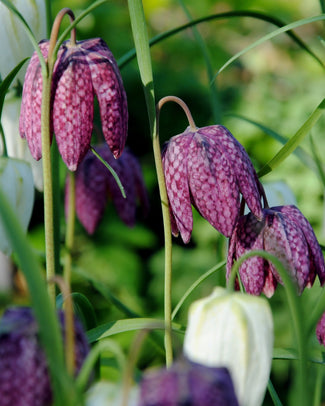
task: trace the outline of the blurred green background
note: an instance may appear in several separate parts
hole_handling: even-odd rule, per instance
[[[324,68],[284,33],[246,53],[222,72],[212,84],[209,79],[201,40],[214,74],[233,55],[276,28],[270,23],[249,17],[237,17],[205,22],[192,29],[187,29],[151,47],[155,90],[157,99],[170,94],[180,97],[187,103],[198,127],[217,123],[225,125],[244,146],[258,171],[283,145],[249,120],[259,123],[286,138],[292,137],[324,97],[325,81]],[[104,218],[94,235],[89,237],[78,222],[76,228],[73,281],[73,290],[85,293],[95,308],[99,323],[126,317],[98,287],[98,283],[136,313],[148,317],[163,317],[163,235],[160,205],[145,103],[136,61],[132,59],[121,71],[128,99],[129,113],[129,133],[127,144],[139,159],[150,198],[150,213],[143,219],[140,209],[136,226],[130,230],[120,221],[112,204],[108,205]],[[183,0],[143,0],[150,38],[156,35],[188,22],[189,14],[194,19],[221,12],[245,10],[259,11],[288,23],[322,13],[319,1],[242,1]],[[174,239],[173,260],[173,307],[186,290],[200,275],[226,258],[227,240],[194,212],[194,228],[191,242],[186,246],[178,239]],[[323,185],[314,165],[307,165],[293,154],[276,170],[261,180],[266,184],[272,181],[283,181],[292,190],[298,206],[314,227],[320,243],[325,243]],[[77,27],[77,38],[103,37],[118,61],[134,46],[126,1],[113,0],[98,8]],[[289,346],[291,338],[283,289],[279,288],[270,301],[274,310],[276,330],[276,346]],[[161,144],[187,127],[186,117],[177,105],[170,103],[163,108],[160,119]],[[324,61],[324,21],[299,27],[294,32]],[[224,268],[203,282],[185,302],[176,318],[179,323],[186,324],[187,310],[191,301],[208,294],[216,284],[224,284]],[[38,194],[30,229],[30,240],[43,258],[42,196]],[[310,135],[313,140],[319,157],[323,162],[325,118],[323,116],[300,146],[312,157]],[[92,2],[82,0],[52,0],[53,15],[63,7],[70,7],[77,15]],[[275,384],[285,387],[291,369],[287,363],[278,360],[274,365],[278,379]],[[311,304],[319,288],[315,286],[312,291],[304,294]],[[134,334],[120,336],[120,341],[128,346]],[[60,173],[62,185],[62,205],[65,170],[63,164]],[[62,211],[61,228],[63,242],[65,223]],[[182,337],[176,337],[180,350]],[[17,294],[16,301],[26,300]]]

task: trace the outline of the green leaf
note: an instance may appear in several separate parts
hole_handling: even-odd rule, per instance
[[[170,37],[191,27],[202,23],[211,21],[219,19],[245,17],[250,17],[262,20],[270,23],[275,25],[279,27],[287,27],[284,22],[275,17],[263,13],[246,10],[239,11],[233,11],[221,13],[214,14],[190,21],[189,23],[185,24],[165,32],[154,37],[149,41],[149,45],[152,46]],[[316,54],[312,52],[308,46],[293,32],[288,29],[283,31],[289,36],[303,49],[307,52],[324,68],[324,64]],[[137,50],[133,49],[128,52],[122,57],[118,60],[118,64],[121,69],[123,67],[127,64],[134,58]]]
[[[303,19],[294,22],[284,26],[262,37],[230,58],[218,71],[215,75],[214,79],[227,67],[237,59],[244,54],[261,44],[281,34],[303,25],[309,24],[321,20],[325,20],[325,14],[320,15]],[[317,58],[318,62],[324,67],[324,64]]]
[[[14,68],[11,71],[6,77],[0,84],[0,118],[1,120],[1,116],[5,97],[8,90],[11,84],[21,68],[24,64],[29,58],[25,58]]]
[[[310,131],[324,112],[325,104],[325,99],[320,103],[310,116],[305,122],[299,129],[294,136],[289,139],[288,141],[274,157],[258,172],[258,176],[261,177],[272,171],[275,168],[289,156],[297,147],[303,139]]]
[[[19,265],[26,279],[34,312],[39,325],[41,341],[46,354],[53,385],[55,399],[58,404],[67,405],[74,404],[76,394],[70,378],[67,373],[64,362],[61,333],[56,315],[47,292],[47,287],[38,263],[35,258],[32,250],[27,241],[15,214],[1,188],[0,189],[0,216],[1,220],[14,251],[17,255]]]
[[[164,321],[159,319],[147,318],[133,318],[129,319],[116,320],[112,322],[106,323],[88,331],[87,336],[90,343],[92,343],[98,340],[120,333],[132,331],[145,329],[154,330],[158,329],[160,330],[164,330]],[[184,329],[180,324],[173,323],[172,330],[179,333],[184,333]]]
[[[227,261],[222,261],[214,267],[209,270],[206,272],[200,277],[190,286],[177,304],[173,312],[172,313],[172,319],[174,319],[180,308],[184,302],[197,287],[205,280],[211,275],[218,271],[223,267],[225,266],[226,262]]]

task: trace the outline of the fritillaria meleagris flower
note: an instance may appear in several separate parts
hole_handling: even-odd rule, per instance
[[[123,197],[118,185],[113,176],[105,166],[92,152],[88,152],[76,172],[76,214],[81,223],[89,234],[93,234],[104,213],[109,198],[111,198],[121,219],[127,226],[131,227],[135,224],[137,200],[139,198],[144,214],[147,212],[149,204],[140,166],[134,155],[125,149],[119,159],[115,160],[110,150],[105,144],[96,148],[97,153],[115,170],[125,190],[126,198]],[[68,190],[69,184],[67,181],[66,192],[66,211],[68,207]]]
[[[227,263],[227,275],[229,275],[233,262],[247,252],[253,250],[264,250],[274,255],[282,261],[297,285],[300,294],[306,286],[311,287],[317,274],[322,286],[325,281],[325,269],[324,258],[311,225],[299,210],[293,205],[280,206],[263,209],[263,221],[258,221],[252,213],[240,217],[230,241]],[[258,296],[263,292],[270,298],[273,294],[276,286],[281,280],[274,266],[268,261],[260,257],[256,256],[245,260],[239,270],[240,278],[247,292]]]
[[[239,292],[232,292],[224,288],[218,287],[208,296],[193,302],[190,307],[187,327],[184,342],[184,354],[190,360],[207,366],[214,367],[222,366],[228,368],[232,378],[238,401],[241,406],[261,406],[264,398],[271,369],[273,349],[273,324],[272,313],[268,302],[265,298],[257,297]]]
[[[240,206],[240,192],[248,206],[257,218],[262,218],[262,210],[260,198],[260,188],[256,173],[250,160],[244,148],[225,127],[217,125],[195,129],[188,127],[183,133],[171,138],[163,150],[162,155],[167,191],[170,205],[173,235],[177,235],[179,231],[185,244],[190,240],[193,224],[191,203],[206,220],[225,236],[230,237],[239,216]]]
[[[113,55],[103,40],[99,38],[79,41],[74,45],[67,41],[61,45],[54,67],[52,83],[51,118],[52,126],[61,156],[69,169],[74,172],[89,148],[93,126],[93,112],[94,94],[98,100],[104,137],[115,157],[119,157],[124,147],[127,135],[127,127],[128,117],[126,96],[120,73]],[[42,84],[41,66],[37,54],[34,52],[27,69],[24,85],[20,121],[20,133],[22,137],[26,138],[33,157],[38,160],[42,157],[41,136],[41,118]],[[47,57],[49,41],[43,41],[39,44],[43,57]]]
[[[13,307],[7,309],[0,320],[0,402],[1,406],[46,406],[51,404],[52,393],[45,354],[40,345],[38,334],[38,326],[31,309],[27,307]],[[84,360],[89,351],[89,348],[85,334],[81,325],[77,319],[75,319],[76,350],[76,370],[79,371]],[[62,327],[64,318],[62,313],[60,313],[60,321]]]
[[[139,406],[176,406],[180,405],[197,406],[238,406],[238,402],[236,398],[232,381],[229,373],[227,369],[222,367],[218,368],[208,367],[185,359],[176,362],[168,369],[165,368],[146,372],[140,384],[140,397]]]

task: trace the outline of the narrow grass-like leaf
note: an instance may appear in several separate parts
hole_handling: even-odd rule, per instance
[[[281,34],[303,25],[309,24],[321,20],[325,20],[325,13],[320,15],[303,19],[294,22],[280,28],[260,38],[247,47],[237,53],[226,62],[218,71],[215,75],[214,79],[227,67],[241,56],[259,45]],[[317,58],[318,62],[324,67],[324,64]]]
[[[165,325],[163,320],[150,318],[132,318],[130,319],[123,319],[107,323],[106,323],[88,331],[87,336],[90,343],[92,343],[96,341],[119,333],[128,332],[136,330],[148,329],[151,330],[165,330]],[[179,333],[184,333],[184,328],[180,324],[172,323],[172,330]]]
[[[46,285],[39,266],[21,228],[21,227],[2,190],[0,188],[0,216],[8,238],[14,251],[17,255],[18,263],[26,279],[34,312],[39,325],[41,341],[47,357],[54,390],[54,396],[58,404],[71,404],[74,394],[73,387],[67,374],[64,362],[61,334],[58,321],[48,295]]]
[[[271,381],[272,380],[269,380],[268,385],[268,391],[272,399],[274,405],[277,406],[283,406],[282,402],[281,402],[279,397]]]
[[[14,68],[11,71],[0,84],[0,119],[1,117],[2,111],[5,97],[8,90],[11,84],[21,68],[24,64],[29,58],[25,58]]]
[[[5,0],[1,0],[1,1],[10,11],[16,15],[16,16],[21,22],[34,48],[38,55],[42,69],[43,72],[47,72],[47,66],[44,58],[41,52],[36,39],[26,20],[13,4],[11,1]]]
[[[279,27],[284,27],[285,23],[279,19],[270,15],[258,12],[246,10],[239,11],[235,11],[213,14],[193,20],[188,23],[167,31],[154,37],[149,41],[149,45],[152,46],[170,37],[191,27],[202,23],[220,19],[247,17],[254,18],[268,22]],[[288,30],[284,32],[303,49],[308,53],[324,68],[324,64],[322,61],[294,32]],[[122,68],[133,59],[136,57],[136,50],[132,49],[124,55],[118,60],[118,65]]]
[[[263,132],[282,144],[284,145],[288,142],[288,138],[287,138],[270,128],[256,121],[240,115],[234,114],[227,114],[226,116],[237,118],[253,125],[262,130]],[[317,168],[313,159],[303,148],[298,146],[293,152],[300,160],[304,164],[310,169],[317,173]]]
[[[303,139],[309,132],[314,125],[324,112],[325,104],[325,98],[321,102],[305,122],[299,129],[294,136],[289,139],[288,141],[274,157],[266,164],[262,168],[258,173],[258,176],[261,177],[272,171],[275,168],[289,156],[297,147]]]
[[[225,266],[226,262],[227,261],[222,261],[199,277],[187,290],[175,307],[175,308],[172,313],[172,321],[185,301],[196,288],[205,280],[210,276],[221,269],[221,268]]]
[[[118,186],[120,190],[123,197],[124,198],[126,198],[125,190],[118,176],[118,175],[113,168],[109,165],[107,161],[102,158],[96,151],[93,147],[90,147],[91,152],[102,162],[112,175]]]

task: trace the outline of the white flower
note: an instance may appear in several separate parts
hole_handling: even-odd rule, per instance
[[[211,295],[195,302],[191,306],[189,312],[189,319],[184,342],[184,354],[191,360],[208,366],[228,368],[232,376],[238,401],[241,406],[260,406],[263,401],[269,377],[271,367],[273,347],[273,322],[270,308],[266,299],[238,292],[232,292],[220,287],[215,289]]]
[[[21,22],[5,5],[0,2],[0,29],[1,47],[0,70],[0,74],[3,80],[11,70],[22,60],[26,57],[30,57],[34,50],[32,45]],[[27,22],[38,41],[46,37],[46,10],[44,0],[11,0],[13,5],[17,8]],[[23,83],[24,74],[24,70],[21,70],[18,76],[19,80]]]
[[[122,391],[119,385],[107,382],[102,381],[96,383],[88,390],[86,398],[86,406],[108,406],[106,405],[115,406],[120,406],[122,403]],[[138,406],[138,387],[132,387],[129,394],[128,399],[126,406]]]
[[[5,98],[5,102],[3,108],[1,122],[5,138],[8,156],[20,159],[30,163],[32,169],[35,187],[42,192],[43,186],[42,161],[35,161],[29,150],[26,140],[21,138],[19,134],[19,119],[21,98],[13,97]],[[2,148],[0,147],[0,153]]]
[[[34,200],[34,191],[32,174],[30,166],[28,163],[16,159],[0,157],[0,186],[17,218],[21,225],[23,230],[26,231],[31,217]],[[5,230],[0,220],[0,249],[4,254],[8,255],[12,252],[12,248],[6,236]]]

